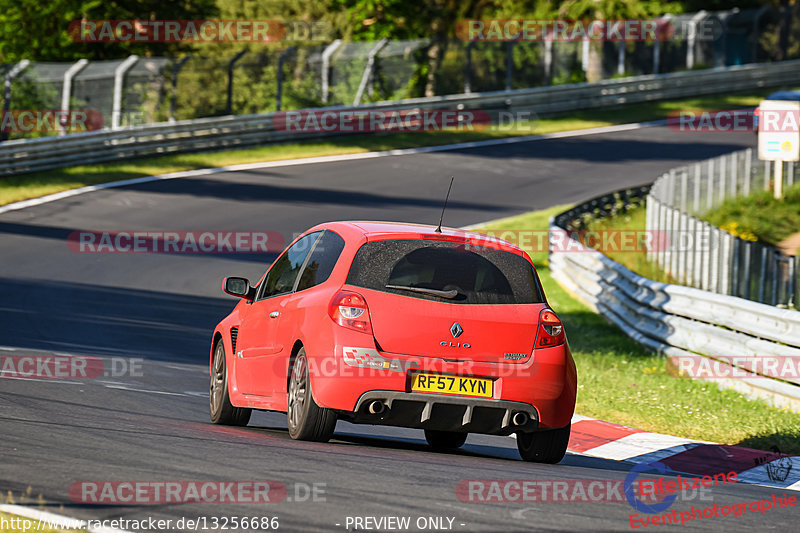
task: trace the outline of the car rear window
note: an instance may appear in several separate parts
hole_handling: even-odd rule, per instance
[[[524,257],[508,252],[486,247],[466,247],[462,244],[453,242],[424,240],[384,240],[365,243],[357,252],[348,275],[347,284],[410,297],[459,304],[531,304],[544,302],[542,292],[532,266]]]

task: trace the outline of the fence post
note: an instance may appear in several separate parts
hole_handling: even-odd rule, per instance
[[[279,57],[277,68],[277,83],[276,106],[276,111],[280,111],[282,104],[282,89],[284,78],[283,67],[284,63],[288,56],[296,50],[298,46],[289,46]]]
[[[714,160],[709,158],[708,163],[707,190],[707,194],[706,209],[709,210],[713,207],[713,193],[714,171]]]
[[[114,74],[114,87],[112,113],[112,130],[119,129],[121,125],[122,103],[122,97],[124,77],[125,73],[133,67],[138,60],[138,56],[131,55],[116,67]]]
[[[759,279],[758,302],[764,303],[765,293],[765,283],[767,255],[767,247],[762,245],[761,249],[760,268]]]
[[[790,161],[786,164],[788,165],[786,180],[787,178],[787,187],[789,187],[793,186],[794,182],[794,161]]]
[[[720,188],[720,200],[718,205],[722,203],[726,200],[727,193],[726,174],[726,156],[720,156],[719,159]]]
[[[62,122],[60,126],[60,135],[65,135],[67,131],[67,122],[69,118],[72,82],[74,77],[90,62],[84,58],[79,60],[75,63],[64,73],[62,90],[61,111],[66,113],[62,117]]]
[[[752,148],[746,149],[745,156],[744,183],[744,196],[749,196],[751,189],[751,183],[753,178],[752,173]]]
[[[739,152],[734,152],[730,154],[731,160],[731,197],[736,199],[738,190],[738,176],[739,156]]]
[[[696,163],[694,166],[695,173],[694,182],[693,209],[693,213],[696,214],[700,211],[700,199],[701,177],[701,167],[700,163]]]
[[[354,100],[353,105],[359,105],[363,96],[364,91],[372,76],[376,56],[388,43],[388,38],[383,38],[377,42],[369,52],[368,59]]]
[[[744,250],[744,271],[742,276],[744,284],[743,297],[746,299],[750,299],[751,289],[751,281],[750,277],[751,273],[751,267],[753,244],[752,242],[743,242]]]
[[[245,49],[235,55],[229,63],[227,68],[228,74],[227,99],[226,104],[226,115],[232,115],[233,113],[232,107],[233,89],[233,75],[235,64],[248,51]]]
[[[330,71],[330,59],[333,53],[340,47],[342,43],[341,39],[336,39],[324,49],[322,54],[321,91],[321,99],[322,103],[328,103],[329,95]]]
[[[544,70],[546,85],[552,85],[552,71],[553,49],[553,42],[549,30],[545,29],[544,40],[545,38],[544,47]]]
[[[466,51],[466,62],[464,76],[465,81],[464,84],[464,93],[471,93],[472,61],[472,50],[474,46],[476,41],[471,41],[467,43],[465,53]]]
[[[170,106],[170,113],[169,122],[176,122],[175,114],[177,109],[177,88],[178,76],[180,71],[192,56],[192,54],[187,54],[173,66],[171,83],[172,87],[172,94]]]
[[[505,91],[512,91],[513,65],[513,49],[515,42],[513,41],[506,41],[506,78]]]
[[[769,191],[770,189],[770,168],[769,161],[765,159],[764,164],[764,190]]]
[[[733,249],[731,255],[732,260],[731,267],[730,295],[739,296],[738,292],[739,266],[740,239],[732,236]]]
[[[10,109],[12,82],[17,76],[29,66],[30,60],[24,59],[18,63],[6,74],[4,84],[4,95],[3,114],[7,113]],[[0,127],[0,142],[7,140],[9,133],[4,131]]]

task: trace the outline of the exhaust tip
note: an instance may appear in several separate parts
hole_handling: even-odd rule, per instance
[[[515,412],[512,417],[512,421],[513,425],[518,426],[524,426],[529,422],[530,418],[528,414],[524,412]]]
[[[369,413],[375,415],[382,414],[386,410],[386,406],[383,401],[379,400],[374,400],[368,404],[368,409]]]

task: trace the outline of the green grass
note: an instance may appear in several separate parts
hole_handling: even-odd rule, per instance
[[[359,153],[372,151],[437,145],[513,136],[583,129],[625,123],[663,119],[671,111],[682,109],[728,109],[755,106],[771,89],[737,95],[733,94],[631,105],[615,108],[572,113],[568,116],[548,118],[523,123],[513,130],[492,129],[484,131],[404,133],[373,135],[359,135],[327,140],[313,140],[282,144],[274,144],[247,149],[171,155],[37,172],[0,179],[0,205],[37,197],[83,186],[150,175],[243,163],[292,159],[302,157]]]
[[[668,275],[654,263],[648,260],[644,246],[631,246],[624,249],[606,249],[600,250],[606,255],[635,273],[647,278],[667,283],[676,283],[675,279]],[[627,235],[644,236],[646,231],[646,208],[642,204],[610,217],[597,219],[589,222],[588,226],[590,230],[602,232],[621,232]]]
[[[753,236],[760,241],[775,245],[790,236],[800,231],[800,183],[786,189],[782,200],[775,200],[771,191],[762,191],[748,196],[727,200],[717,208],[701,218],[711,224],[726,229],[730,232],[742,236]]]
[[[578,370],[579,386],[576,410],[580,414],[656,432],[696,439],[768,450],[774,445],[785,453],[800,454],[800,413],[778,409],[759,401],[749,400],[735,391],[718,389],[715,384],[667,374],[666,360],[644,349],[599,315],[591,311],[568,293],[553,280],[547,262],[547,251],[535,250],[530,253],[538,271],[549,301],[564,322],[570,345]],[[543,230],[547,228],[549,217],[564,210],[569,206],[557,206],[488,225],[478,231],[520,230],[524,229]]]

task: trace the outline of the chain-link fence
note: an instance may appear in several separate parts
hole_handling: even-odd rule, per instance
[[[800,57],[800,4],[783,10],[776,7],[664,16],[673,31],[667,40],[622,42],[540,40],[501,42],[454,40],[436,42],[428,39],[287,45],[275,44],[207,56],[196,54],[175,58],[156,57],[74,63],[24,63],[0,66],[0,75],[5,81],[2,108],[13,112],[28,109],[90,109],[100,116],[104,128],[234,114],[247,114],[330,105],[341,105],[424,96],[510,90],[613,78]],[[12,122],[1,129],[5,139],[58,133],[47,129],[25,130]]]
[[[788,305],[800,310],[800,257],[785,255],[776,247],[752,240],[748,235],[736,236],[728,231],[713,226],[692,215],[701,215],[719,206],[728,199],[745,196],[761,191],[768,191],[773,187],[774,165],[783,164],[782,177],[784,189],[800,183],[800,166],[793,163],[760,161],[752,148],[670,171],[655,181],[647,199],[647,231],[661,243],[648,253],[647,257],[680,283],[709,291],[736,296],[773,305]]]

